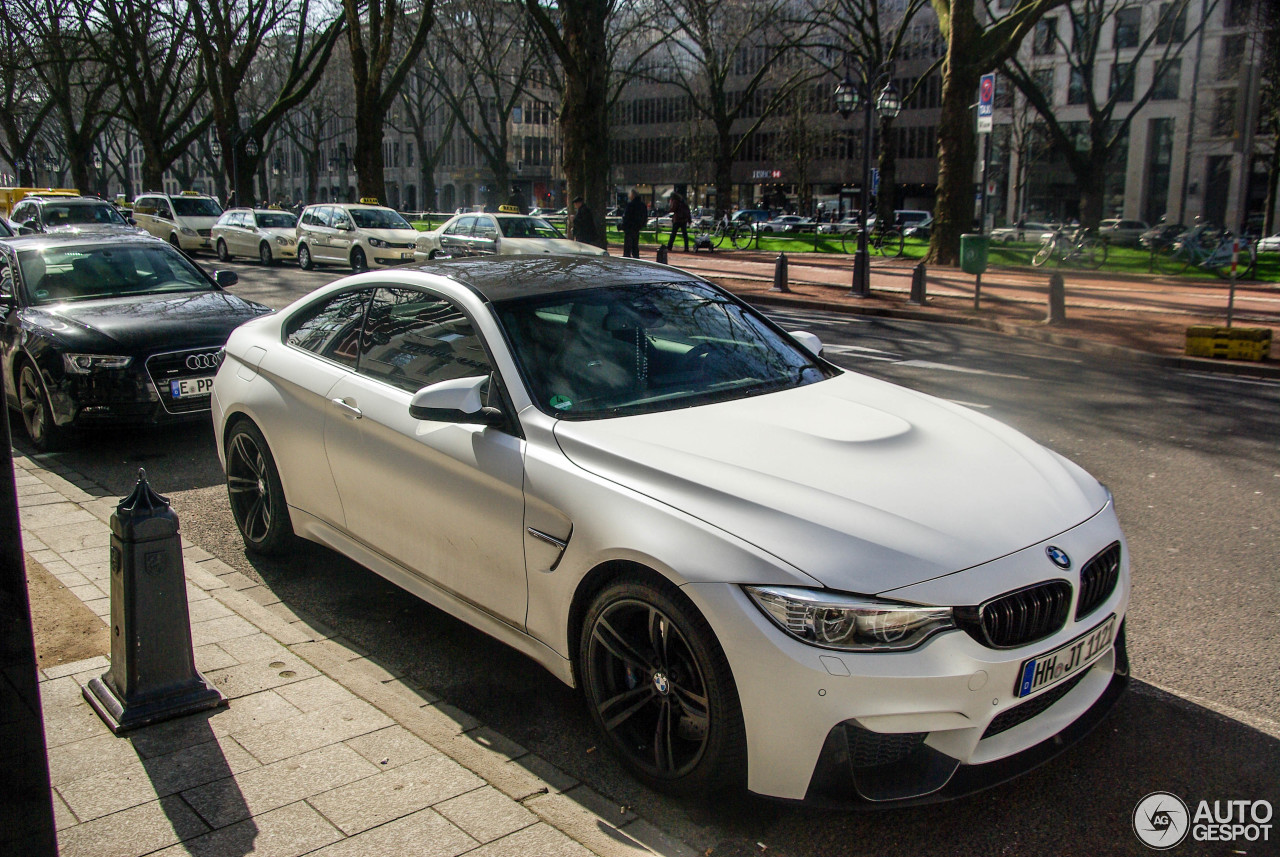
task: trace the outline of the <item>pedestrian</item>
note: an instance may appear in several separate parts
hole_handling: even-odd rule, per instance
[[[528,215],[528,206],[523,194],[518,186],[513,184],[510,195],[507,201],[507,205],[517,208],[519,214],[524,215]]]
[[[688,226],[691,221],[691,212],[682,195],[674,192],[671,197],[671,233],[669,237],[667,249],[670,251],[673,247],[677,231],[682,232],[684,244],[684,252],[689,252]]]
[[[629,199],[625,207],[621,224],[624,235],[624,242],[623,257],[639,258],[639,236],[642,229],[647,225],[648,217],[648,208],[634,188],[629,192]]]
[[[579,196],[574,199],[572,203],[574,210],[571,227],[571,237],[578,242],[603,247],[594,217],[594,213],[586,203],[583,197]]]

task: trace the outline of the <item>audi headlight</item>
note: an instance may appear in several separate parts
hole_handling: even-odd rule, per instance
[[[188,236],[196,236],[198,233],[194,230],[186,226],[180,228],[181,233]]]
[[[96,371],[123,369],[130,365],[132,358],[128,356],[123,356],[84,354],[67,353],[63,355],[64,367],[70,374],[86,375]]]
[[[386,241],[376,238],[371,238],[368,239],[370,245],[374,247],[380,248],[384,248],[388,246],[388,244]]]
[[[926,607],[897,603],[842,593],[793,587],[747,586],[745,590],[766,615],[788,634],[804,642],[821,647],[851,651],[897,651],[915,648],[935,633],[955,627],[951,607]]]

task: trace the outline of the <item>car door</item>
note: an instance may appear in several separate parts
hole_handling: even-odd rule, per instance
[[[498,244],[498,228],[494,218],[489,216],[478,216],[472,229],[472,234],[469,239],[470,253],[474,255],[492,255],[497,252]]]
[[[523,440],[500,428],[418,420],[409,415],[410,399],[418,389],[443,380],[493,374],[489,357],[470,319],[453,303],[428,291],[403,288],[379,288],[368,310],[356,373],[341,379],[328,395],[332,405],[325,423],[325,447],[351,535],[407,568],[517,627],[524,628],[527,596],[523,527]]]
[[[470,250],[468,240],[477,217],[470,215],[457,217],[450,225],[445,228],[440,237],[441,251],[443,255],[452,256],[464,256],[469,254]]]
[[[330,213],[329,224],[331,228],[328,235],[328,245],[329,257],[332,261],[344,264],[349,262],[351,250],[355,242],[355,227],[349,211],[339,206],[332,206],[328,209]]]
[[[238,255],[254,256],[258,255],[258,238],[254,215],[251,210],[237,213],[234,230],[239,251]]]

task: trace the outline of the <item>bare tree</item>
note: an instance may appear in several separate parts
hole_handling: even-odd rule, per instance
[[[433,0],[423,0],[415,9],[407,10],[400,0],[341,0],[345,16],[354,91],[356,142],[354,156],[359,197],[385,198],[383,134],[386,117],[404,80],[424,47],[427,35],[434,22]]]
[[[1265,0],[1258,4],[1260,8],[1259,23],[1256,34],[1261,43],[1259,138],[1270,148],[1267,160],[1267,190],[1264,214],[1264,234],[1271,235],[1277,231],[1276,209],[1280,201],[1280,0]]]
[[[1065,56],[1070,72],[1068,102],[1082,106],[1087,116],[1084,134],[1077,132],[1067,113],[1038,84],[1032,72],[1016,54],[1003,65],[1005,71],[1039,115],[1054,150],[1063,157],[1076,180],[1080,194],[1080,222],[1088,228],[1096,228],[1104,215],[1105,180],[1108,168],[1127,147],[1128,134],[1135,117],[1167,84],[1166,76],[1179,68],[1171,64],[1198,33],[1218,0],[1209,0],[1199,24],[1188,29],[1185,22],[1190,0],[1136,7],[1127,0],[1074,0],[1060,20],[1070,26],[1048,30],[1044,47]],[[1145,90],[1135,91],[1139,64],[1150,56],[1153,70]],[[1140,27],[1144,17],[1149,26]]]
[[[25,32],[12,25],[7,15],[0,19],[0,157],[15,167],[19,184],[30,185],[35,182],[33,167],[30,161],[35,142],[41,133],[46,119],[53,108],[53,102],[43,96],[38,77],[31,65],[31,58],[24,49],[29,37]]]
[[[421,192],[420,205],[425,211],[438,209],[435,170],[443,158],[456,126],[456,117],[433,86],[434,73],[427,63],[418,63],[410,73],[399,93],[402,122],[392,121],[391,125],[398,131],[409,134],[413,138]]]

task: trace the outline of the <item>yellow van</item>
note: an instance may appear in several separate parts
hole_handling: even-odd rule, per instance
[[[66,189],[19,187],[6,187],[0,189],[0,215],[7,219],[11,214],[14,206],[25,197],[29,195],[56,196],[66,196],[77,197],[81,195],[77,189]]]

